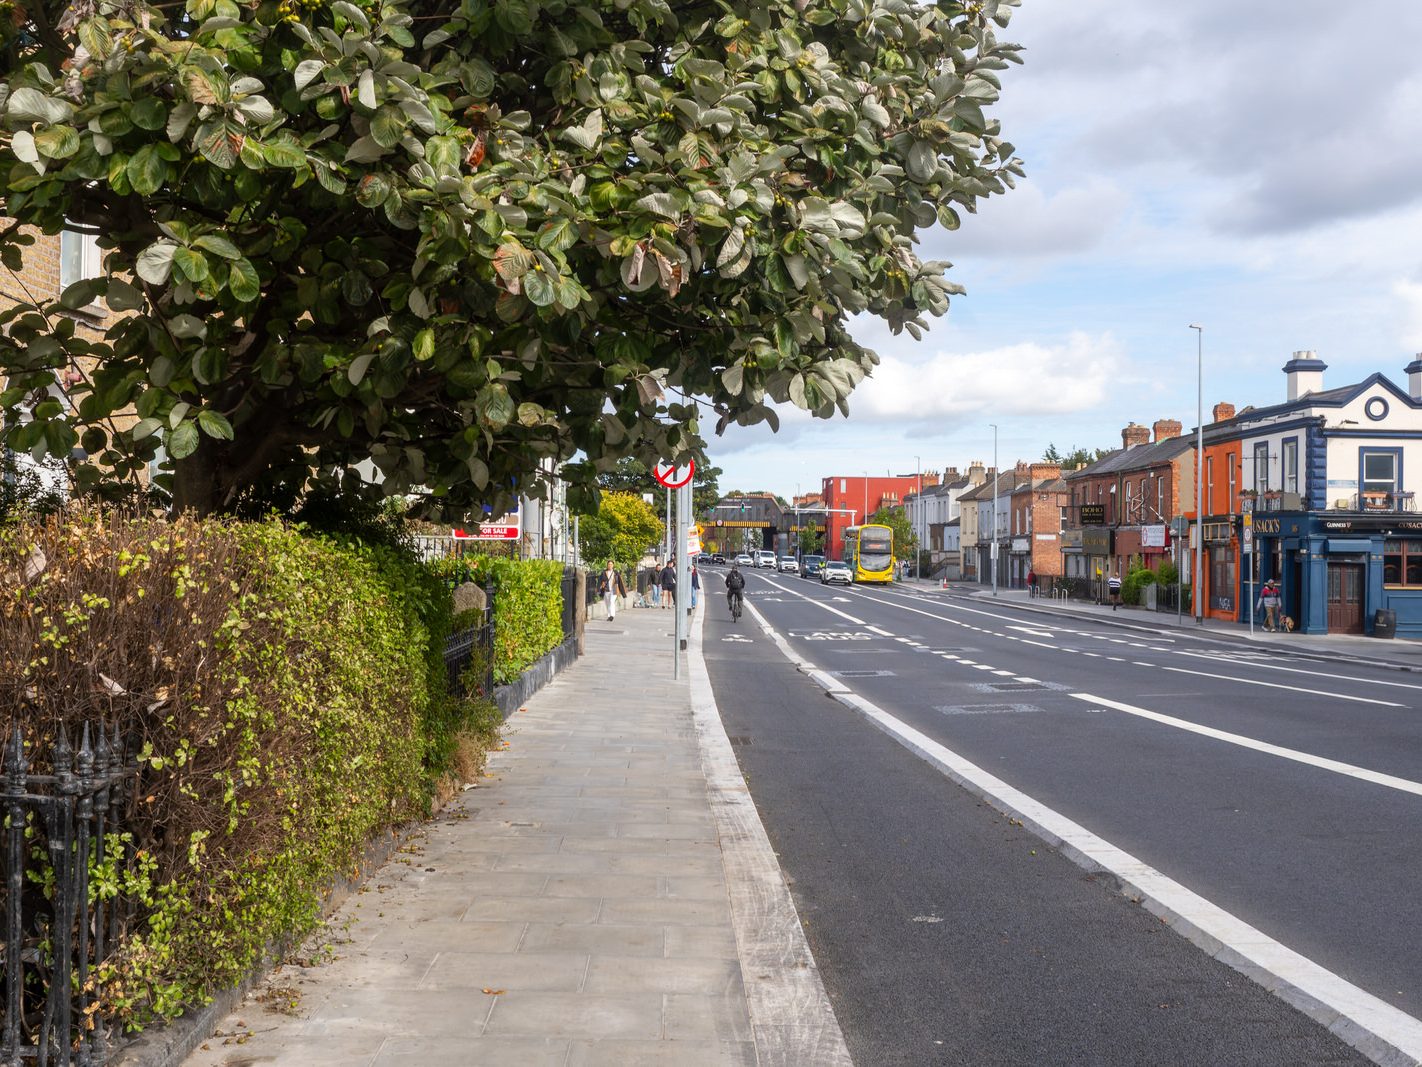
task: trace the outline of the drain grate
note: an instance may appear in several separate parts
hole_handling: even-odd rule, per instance
[[[728,737],[730,742],[733,746],[751,746],[753,742],[750,736],[744,735],[733,735]]]
[[[845,670],[828,672],[836,677],[847,678],[860,678],[893,676],[895,672],[887,670]]]
[[[984,683],[988,691],[1003,692],[1047,691],[1049,687],[1043,683],[1031,682],[1004,681]]]

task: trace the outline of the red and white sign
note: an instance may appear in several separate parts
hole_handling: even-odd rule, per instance
[[[670,489],[678,489],[690,483],[694,475],[695,468],[694,461],[688,461],[685,466],[678,467],[665,463],[660,463],[655,466],[653,474],[658,483]]]
[[[454,528],[451,535],[456,539],[464,539],[494,541],[517,541],[521,531],[519,513],[515,513],[498,522],[482,523],[472,529]]]

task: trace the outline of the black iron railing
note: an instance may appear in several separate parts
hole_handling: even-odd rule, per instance
[[[138,760],[125,751],[117,732],[98,725],[96,745],[86,722],[77,754],[63,729],[50,751],[50,774],[33,774],[20,728],[14,727],[0,763],[0,805],[3,809],[4,927],[4,1017],[0,1040],[0,1059],[6,1065],[33,1064],[37,1067],[97,1067],[107,1062],[109,1049],[96,980],[99,967],[122,938],[133,912],[114,891],[91,892],[90,866],[98,862],[134,796]]]
[[[494,690],[494,638],[495,634],[494,613],[494,589],[491,584],[484,589],[486,599],[483,624],[449,635],[444,650],[448,692],[455,696],[471,695],[467,683],[473,680],[477,691],[472,695],[491,697]],[[477,660],[481,668],[480,678],[468,679],[469,669]]]
[[[561,623],[563,639],[566,640],[575,634],[578,615],[582,609],[585,590],[579,591],[577,572],[574,568],[565,567],[560,585],[561,607]]]

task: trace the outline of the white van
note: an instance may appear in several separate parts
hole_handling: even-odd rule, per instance
[[[775,569],[776,565],[776,557],[773,551],[766,550],[756,550],[754,554],[756,568],[766,568]]]

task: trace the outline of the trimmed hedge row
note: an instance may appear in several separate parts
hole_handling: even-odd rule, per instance
[[[0,530],[0,715],[23,724],[30,750],[39,761],[63,724],[73,738],[83,722],[101,717],[131,732],[143,766],[136,814],[105,845],[110,857],[94,867],[98,890],[136,903],[138,924],[97,977],[107,1015],[130,1029],[179,1012],[248,974],[271,945],[296,940],[318,923],[322,898],[337,875],[351,871],[372,837],[423,813],[461,752],[461,735],[490,737],[499,715],[489,702],[448,696],[442,654],[451,619],[447,585],[400,550],[312,536],[280,524],[137,520],[72,515]]]
[[[529,666],[562,643],[562,564],[545,560],[515,560],[483,556],[448,557],[431,564],[431,568],[448,582],[455,585],[470,581],[482,586],[492,582],[495,588],[494,606],[495,650],[494,674],[496,683],[506,684],[514,680]]]

